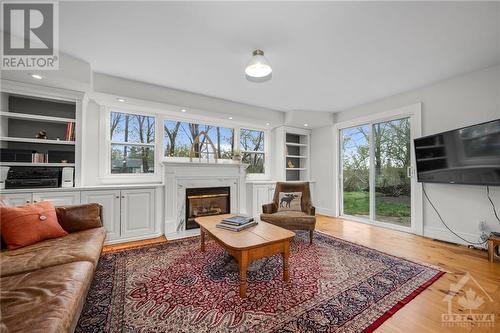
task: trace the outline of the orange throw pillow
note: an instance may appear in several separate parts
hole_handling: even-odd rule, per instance
[[[0,223],[2,238],[7,245],[7,249],[11,250],[34,244],[43,240],[65,236],[68,233],[59,225],[55,209],[52,203],[48,201],[44,201],[34,204],[15,207],[0,207]]]

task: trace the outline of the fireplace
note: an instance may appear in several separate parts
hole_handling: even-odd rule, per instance
[[[199,228],[198,224],[193,220],[197,217],[215,215],[226,214],[230,213],[230,187],[211,187],[207,188],[190,188],[186,189],[186,226],[185,230]]]

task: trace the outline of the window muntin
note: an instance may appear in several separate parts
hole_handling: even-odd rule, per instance
[[[110,112],[110,126],[111,154],[110,158],[111,166],[111,174],[137,174],[154,173],[155,169],[155,117],[135,114],[116,112]]]

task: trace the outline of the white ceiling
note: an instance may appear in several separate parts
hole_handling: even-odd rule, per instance
[[[283,111],[297,110],[336,111],[422,86],[449,77],[500,63],[500,3],[445,2],[400,3],[323,2],[319,3],[293,2],[284,3],[242,2],[195,3],[163,2],[60,2],[60,47],[62,51],[89,62],[95,71]],[[262,48],[273,67],[273,79],[265,83],[250,83],[244,77],[244,66],[255,48]]]

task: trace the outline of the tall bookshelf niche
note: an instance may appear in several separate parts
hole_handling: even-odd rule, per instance
[[[309,135],[286,132],[285,135],[285,161],[286,181],[309,181]]]
[[[1,120],[0,133],[0,165],[14,167],[58,167],[75,166],[76,102],[46,99],[2,92],[0,115]],[[41,131],[46,131],[47,138],[37,138],[37,134]]]

